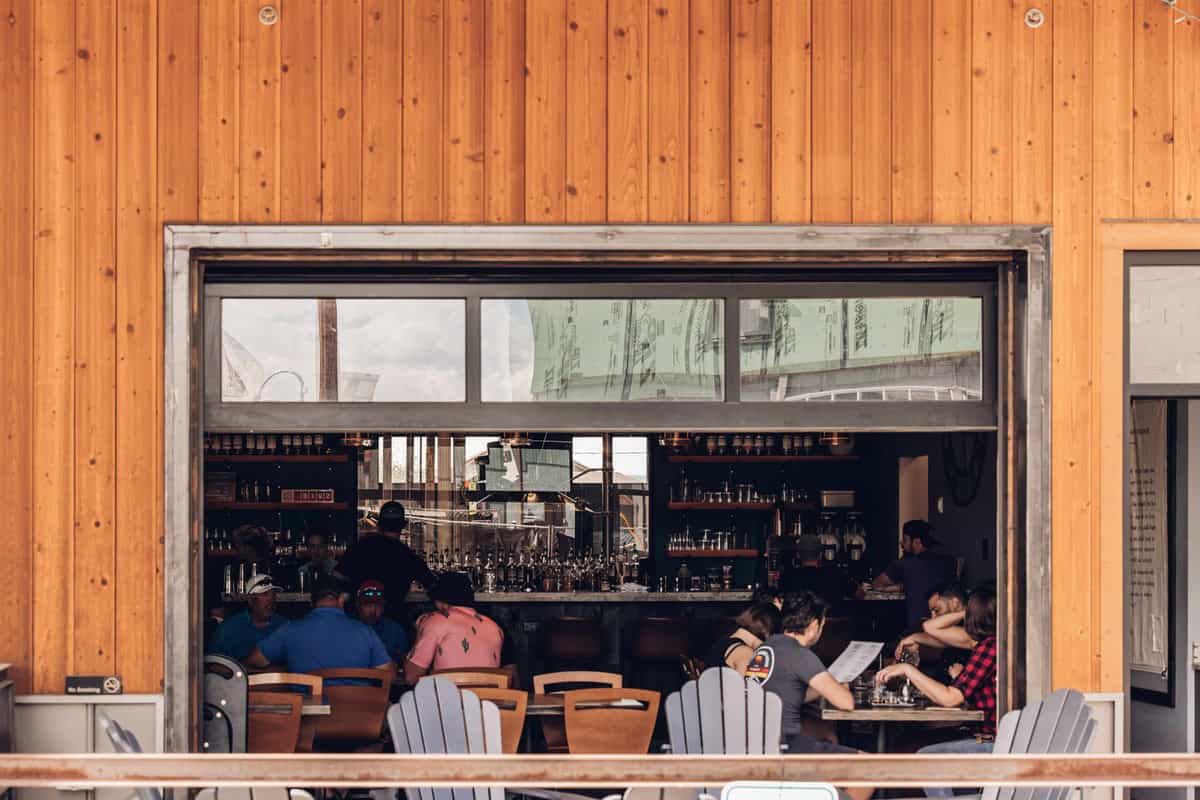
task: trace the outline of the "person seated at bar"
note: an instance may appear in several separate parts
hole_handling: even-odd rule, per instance
[[[306,537],[307,561],[299,567],[299,573],[303,576],[304,586],[313,586],[321,577],[333,575],[337,562],[330,554],[328,543],[328,535],[319,531],[312,531]]]
[[[387,598],[385,613],[390,619],[404,621],[404,603],[411,584],[416,581],[428,590],[434,582],[434,577],[424,560],[399,539],[406,526],[406,516],[404,508],[398,501],[388,501],[381,506],[378,517],[378,533],[360,538],[340,559],[336,568],[338,573],[356,585],[368,580],[378,580],[384,584]]]
[[[355,616],[377,634],[394,662],[401,665],[409,649],[409,638],[404,626],[384,615],[386,599],[385,588],[382,582],[370,580],[363,583],[356,592],[355,601]]]
[[[957,584],[950,584],[934,590],[928,600],[930,615],[922,624],[922,630],[910,634],[901,639],[895,651],[895,656],[898,661],[905,651],[918,651],[922,648],[932,649],[938,658],[932,663],[921,660],[920,665],[924,671],[932,677],[953,679],[964,664],[977,643],[966,632],[962,624],[967,596]]]
[[[346,595],[337,579],[326,577],[317,583],[312,592],[313,609],[303,618],[290,623],[260,641],[245,661],[249,666],[259,668],[274,664],[284,665],[289,672],[308,673],[324,669],[357,668],[393,669],[394,665],[380,637],[365,624],[344,613]]]
[[[767,639],[781,629],[781,613],[774,603],[768,601],[756,603],[742,611],[734,621],[738,628],[730,636],[721,638],[715,642],[704,659],[707,668],[719,666],[731,668],[740,674],[744,674],[756,649]]]
[[[417,621],[414,644],[404,663],[404,677],[409,684],[415,684],[418,679],[434,670],[500,667],[504,636],[501,628],[492,620],[475,609],[474,593],[469,577],[464,573],[444,573],[430,589],[430,596],[435,605],[435,610],[424,615]]]
[[[822,545],[820,539],[813,535],[801,535],[796,541],[795,561],[784,573],[781,583],[785,593],[792,594],[804,591],[810,591],[837,607],[844,598],[846,586],[844,578],[840,571],[834,568],[821,567]]]
[[[745,673],[746,677],[758,681],[765,690],[777,694],[782,702],[782,735],[789,754],[840,753],[858,753],[855,749],[814,738],[806,733],[803,726],[804,706],[822,699],[835,708],[849,711],[855,708],[854,697],[847,685],[837,681],[811,648],[820,640],[829,606],[823,599],[811,592],[802,592],[785,601],[781,621],[781,632],[767,638],[755,652]],[[873,788],[853,788],[843,792],[854,800],[866,800],[873,792]]]
[[[956,577],[956,566],[954,560],[935,551],[937,543],[932,534],[931,526],[925,520],[910,520],[903,525],[901,543],[905,556],[893,562],[885,571],[874,579],[873,588],[885,591],[904,591],[906,595],[907,625],[910,629],[917,630],[927,611],[927,599],[934,588],[952,582]]]
[[[280,590],[269,575],[258,574],[251,577],[247,583],[246,593],[247,609],[221,622],[208,644],[207,652],[232,658],[240,662],[245,660],[260,641],[287,624],[288,620],[276,613],[277,601],[276,593]]]
[[[965,613],[965,630],[977,643],[963,669],[950,685],[942,684],[907,663],[897,663],[884,668],[876,676],[877,683],[884,684],[897,678],[906,678],[935,705],[949,708],[966,707],[982,711],[985,717],[974,735],[928,746],[917,751],[921,754],[958,754],[991,753],[993,749],[996,721],[996,687],[997,653],[995,632],[996,614],[996,594],[989,586],[972,592]],[[925,788],[928,797],[953,797],[953,791],[948,788]]]

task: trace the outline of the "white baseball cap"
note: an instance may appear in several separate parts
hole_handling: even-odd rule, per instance
[[[282,587],[275,585],[271,576],[264,574],[257,574],[250,577],[246,585],[246,595],[256,595],[265,593],[271,591],[283,591]]]

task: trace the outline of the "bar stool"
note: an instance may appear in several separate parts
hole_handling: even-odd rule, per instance
[[[639,619],[634,636],[629,666],[629,683],[634,686],[655,690],[666,695],[682,686],[682,663],[689,653],[689,629],[687,620],[681,618],[648,616]]]
[[[580,668],[596,669],[601,666],[605,651],[604,626],[598,617],[575,617],[563,616],[548,620],[544,626],[543,657],[547,671]]]

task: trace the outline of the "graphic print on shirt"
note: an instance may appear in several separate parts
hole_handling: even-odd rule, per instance
[[[470,646],[468,639],[464,637],[462,640],[461,645],[464,653],[469,652]]]
[[[745,677],[755,680],[760,683],[765,683],[771,676],[775,662],[773,648],[766,646],[760,646],[755,652],[745,671]]]

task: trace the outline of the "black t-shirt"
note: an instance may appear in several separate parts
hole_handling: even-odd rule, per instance
[[[824,600],[834,609],[839,609],[844,600],[846,586],[844,577],[838,569],[806,566],[788,568],[782,576],[781,587],[786,593],[797,593],[803,591],[811,591]]]
[[[826,671],[826,667],[817,655],[786,634],[777,634],[768,638],[755,652],[746,671],[746,677],[758,681],[764,689],[780,696],[782,703],[782,732],[785,738],[803,734],[801,723],[806,694],[812,679]]]
[[[413,581],[417,581],[427,588],[431,587],[434,579],[433,575],[421,557],[399,540],[382,534],[374,534],[358,540],[339,560],[336,570],[357,585],[367,580],[378,580],[384,584],[386,600],[386,615],[394,619],[402,619],[405,597]]]
[[[892,563],[887,569],[885,574],[894,582],[902,584],[906,597],[907,625],[914,629],[919,629],[923,618],[928,615],[928,597],[932,591],[955,580],[955,563],[953,559],[927,551],[918,555],[909,555]]]

